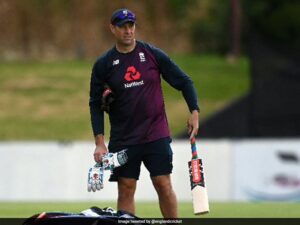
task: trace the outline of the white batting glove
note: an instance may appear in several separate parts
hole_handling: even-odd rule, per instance
[[[89,169],[88,178],[88,191],[91,192],[91,191],[95,192],[95,191],[103,189],[104,171],[104,170],[108,170],[112,173],[114,168],[124,165],[127,161],[128,159],[127,152],[126,154],[127,149],[122,150],[116,153],[108,153],[102,156],[102,163],[98,163],[93,166],[93,167]]]
[[[88,191],[91,192],[91,191],[95,192],[95,191],[103,189],[103,185],[104,171],[103,167],[101,164],[97,163],[96,165],[89,169],[88,178]]]
[[[108,170],[112,171],[115,168],[123,165],[127,162],[128,158],[126,151],[128,149],[126,149],[116,153],[108,153],[103,156],[102,161],[104,170]]]

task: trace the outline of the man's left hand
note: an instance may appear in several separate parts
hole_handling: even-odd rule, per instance
[[[187,122],[187,124],[188,134],[190,135],[190,139],[191,139],[197,135],[198,134],[199,124],[199,112],[197,110],[193,110],[191,115]]]

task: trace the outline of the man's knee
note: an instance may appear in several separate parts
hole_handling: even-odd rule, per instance
[[[119,178],[118,183],[118,187],[119,197],[133,197],[136,189],[136,180],[134,179],[123,178]]]
[[[166,195],[174,193],[173,192],[170,176],[168,175],[164,175],[162,176],[152,177],[152,181],[155,188],[158,193],[158,194],[162,194]]]

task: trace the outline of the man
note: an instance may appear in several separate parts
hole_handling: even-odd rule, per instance
[[[160,75],[173,87],[182,92],[191,113],[187,123],[189,133],[192,138],[198,131],[198,115],[199,109],[195,90],[189,77],[177,67],[163,51],[153,46],[135,39],[135,30],[136,16],[129,9],[119,9],[112,14],[110,28],[116,40],[115,46],[97,59],[92,71],[90,93],[90,105],[91,119],[96,147],[94,154],[95,162],[101,162],[102,156],[108,152],[104,142],[104,113],[101,107],[101,99],[104,88],[107,84],[114,94],[114,101],[110,104],[109,117],[111,130],[108,150],[113,153],[125,150],[128,158],[127,163],[121,167],[115,168],[109,180],[118,182],[118,197],[117,206],[118,210],[125,210],[135,214],[134,196],[142,162],[150,173],[151,179],[159,198],[160,209],[164,218],[177,218],[177,200],[171,184],[172,160],[172,151],[170,147],[171,142],[162,93]]]

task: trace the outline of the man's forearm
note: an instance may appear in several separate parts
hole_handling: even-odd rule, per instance
[[[91,121],[93,132],[93,133],[95,136],[99,134],[104,134],[104,113],[102,109],[101,111],[101,106],[100,104],[90,103],[90,109]]]
[[[191,113],[196,110],[197,111],[199,111],[199,108],[197,100],[197,96],[196,91],[192,83],[193,82],[187,82],[185,86],[183,87],[182,92],[184,98],[186,102]]]

